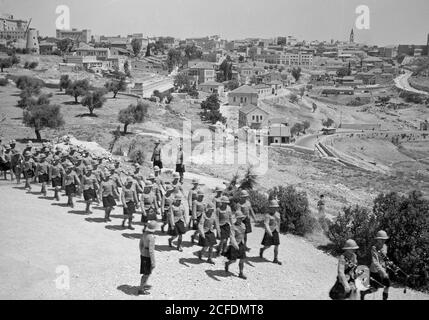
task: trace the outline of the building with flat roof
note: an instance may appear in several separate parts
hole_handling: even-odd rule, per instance
[[[70,30],[61,30],[57,29],[56,32],[56,38],[59,39],[64,39],[69,38],[77,42],[83,42],[87,43],[91,42],[92,38],[91,37],[91,30],[87,29],[79,30],[74,28]]]
[[[249,105],[247,104],[257,105],[258,103],[258,91],[252,87],[251,87],[247,85],[244,85],[228,93],[228,101],[229,105]]]
[[[29,23],[27,20],[15,19],[13,15],[5,13],[0,13],[0,39],[14,40],[19,39],[26,39],[26,33],[28,26],[29,28]]]

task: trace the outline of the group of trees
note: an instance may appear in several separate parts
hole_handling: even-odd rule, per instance
[[[52,95],[45,94],[40,91],[44,84],[41,80],[25,76],[21,76],[16,81],[16,85],[21,91],[20,95],[21,99],[18,103],[19,107],[23,108],[23,123],[27,126],[33,128],[35,132],[37,140],[42,140],[41,131],[45,128],[57,128],[64,125],[64,121],[60,105],[50,105],[50,99]]]
[[[306,130],[310,128],[310,122],[306,120],[301,123],[296,123],[292,126],[290,131],[292,136],[296,136],[295,135],[299,136],[300,133],[306,134]]]
[[[192,82],[190,77],[186,74],[182,72],[176,75],[174,79],[174,83],[175,91],[179,92],[180,93],[188,93],[191,97],[196,98],[198,98],[199,94],[195,83],[194,84],[190,83]]]
[[[324,119],[323,118],[322,123],[323,126],[328,128],[335,124],[334,120],[328,117],[327,119]]]
[[[125,76],[121,76],[119,79],[115,79],[106,83],[105,86],[106,90],[109,92],[113,92],[113,98],[116,98],[117,94],[120,91],[124,91],[126,88]]]
[[[219,69],[221,72],[217,74],[217,81],[220,82],[228,81],[232,80],[232,68],[233,64],[229,55],[224,60],[219,67]]]
[[[301,75],[301,68],[299,67],[296,68],[294,67],[291,72],[291,73],[294,78],[296,82],[300,79]]]
[[[201,107],[203,110],[200,114],[202,120],[204,121],[208,121],[212,124],[216,124],[217,122],[226,123],[226,118],[222,116],[221,112],[220,111],[220,102],[219,98],[217,94],[213,94],[209,96],[208,96],[206,100],[201,103]]]
[[[15,65],[19,63],[20,61],[19,57],[18,57],[14,54],[6,58],[0,58],[0,68],[1,72],[4,72],[4,69],[13,67]]]

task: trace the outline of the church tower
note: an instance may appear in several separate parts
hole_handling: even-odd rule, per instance
[[[350,40],[349,41],[350,43],[354,43],[354,32],[353,27],[350,34]]]

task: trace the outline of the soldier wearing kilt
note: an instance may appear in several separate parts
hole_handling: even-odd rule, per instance
[[[179,174],[180,179],[180,183],[183,184],[184,175],[185,171],[184,159],[183,148],[181,144],[179,146],[179,150],[177,155],[176,166],[176,170],[175,172]]]
[[[192,179],[192,187],[188,193],[188,197],[187,198],[188,202],[188,206],[190,213],[192,210],[193,203],[197,198],[197,193],[199,189],[199,180],[197,179]]]
[[[141,196],[142,211],[142,215],[141,222],[145,224],[145,228],[147,222],[152,220],[156,220],[157,218],[158,207],[156,199],[156,197],[152,191],[153,186],[151,182],[148,181],[144,188],[144,192]]]
[[[172,237],[168,239],[169,245],[171,247],[173,247],[172,243],[178,236],[177,250],[181,252],[183,251],[181,246],[182,242],[182,235],[186,233],[185,225],[187,224],[185,213],[185,209],[181,202],[182,202],[182,197],[177,193],[174,198],[174,202],[170,208],[168,215],[169,223],[169,233]]]
[[[191,237],[191,239],[192,245],[197,237],[198,239],[199,233],[199,228],[198,226],[201,218],[206,209],[206,204],[203,202],[204,198],[204,194],[202,190],[198,190],[197,193],[197,198],[193,201],[192,206],[192,220],[193,228],[191,229],[195,230],[194,234]]]
[[[221,200],[223,195],[223,191],[221,187],[219,186],[218,185],[215,189],[215,197],[213,199],[214,204],[216,209],[220,207],[222,203],[222,201]]]
[[[171,186],[173,187],[175,195],[176,193],[177,195],[180,191],[182,193],[183,197],[186,197],[183,189],[179,180],[180,176],[179,177],[179,173],[175,172],[173,174],[173,181],[171,182]]]
[[[1,162],[2,162],[1,167],[1,169],[4,173],[4,179],[7,180],[7,171],[10,171],[11,176],[11,180],[13,180],[13,174],[11,171],[11,149],[9,145],[5,145],[4,148],[3,156]]]
[[[382,230],[377,232],[375,239],[377,243],[371,247],[370,283],[370,287],[368,290],[361,292],[361,300],[364,300],[365,295],[376,292],[379,289],[384,287],[383,292],[382,299],[387,301],[390,285],[391,287],[391,283],[387,269],[387,251],[388,249],[385,243],[389,238],[386,232]]]
[[[202,248],[198,255],[198,256],[201,261],[203,255],[208,247],[208,258],[207,262],[211,264],[215,264],[211,257],[212,257],[213,248],[217,243],[214,231],[215,228],[219,239],[220,233],[219,222],[214,212],[214,206],[212,203],[208,203],[205,211],[202,215],[198,225],[200,234],[199,240],[199,244]]]
[[[63,177],[65,172],[63,167],[60,163],[60,159],[58,156],[54,156],[53,161],[53,162],[49,167],[49,174],[50,180],[54,189],[54,197],[57,201],[61,200],[59,198],[59,192],[61,188],[62,184]]]
[[[263,258],[264,251],[274,245],[274,258],[273,262],[280,265],[282,264],[278,259],[278,250],[280,243],[279,237],[281,217],[278,211],[279,205],[277,200],[271,200],[269,206],[269,213],[265,215],[264,224],[265,229],[265,233],[262,242],[263,248],[260,249],[260,257]]]
[[[73,198],[75,195],[77,190],[77,186],[80,186],[81,182],[75,171],[73,169],[73,165],[68,162],[64,164],[65,173],[63,179],[63,183],[68,200],[67,205],[71,207],[72,208],[74,208]]]
[[[174,187],[170,185],[167,185],[165,194],[163,196],[161,204],[162,215],[162,219],[163,225],[162,223],[161,229],[162,233],[165,233],[164,229],[167,224],[168,226],[168,213],[172,204],[174,200]]]
[[[97,180],[95,176],[92,172],[93,170],[92,166],[88,165],[87,167],[86,165],[86,171],[82,179],[83,196],[86,203],[86,208],[85,212],[88,214],[92,213],[90,209],[91,202],[96,200],[96,192],[98,191],[99,187]]]
[[[357,257],[355,252],[359,247],[354,240],[350,239],[346,241],[346,242],[343,248],[344,254],[340,256],[338,264],[337,279],[334,285],[331,289],[329,293],[330,298],[334,300],[342,300],[352,298],[353,300],[356,296],[356,289],[354,281],[354,276],[355,270],[357,266]]]
[[[16,149],[16,141],[11,139],[10,144],[10,152],[11,156],[10,160],[11,168],[11,176],[13,181],[13,174],[16,178],[17,182],[18,185],[20,183],[21,175],[21,166],[22,156],[20,152]]]
[[[155,267],[155,238],[154,233],[156,229],[157,225],[155,221],[150,221],[147,228],[144,232],[141,239],[139,244],[141,260],[140,267],[141,280],[140,285],[138,292],[139,295],[147,295],[151,293],[148,290],[147,282],[152,272]]]
[[[220,200],[220,204],[216,211],[216,215],[218,219],[220,228],[220,243],[217,250],[217,255],[223,254],[226,249],[228,240],[230,237],[232,223],[232,213],[231,209],[229,205],[230,202],[228,196],[222,196]]]
[[[35,175],[38,177],[38,182],[42,184],[41,189],[41,194],[42,194],[46,197],[47,194],[46,185],[49,181],[49,165],[44,154],[40,154],[39,158],[39,162],[38,164],[37,162]]]
[[[36,164],[34,160],[32,159],[30,151],[25,151],[24,154],[24,159],[21,165],[21,171],[23,172],[25,180],[25,184],[24,188],[26,189],[28,188],[30,192],[31,190],[31,186],[30,182],[35,176],[35,170]]]
[[[136,206],[139,202],[138,197],[136,191],[133,187],[134,180],[130,177],[127,177],[125,186],[122,188],[121,199],[123,206],[123,210],[124,218],[122,223],[122,227],[125,227],[126,220],[128,220],[128,229],[133,230],[132,223],[133,215],[136,211]]]
[[[256,221],[256,217],[251,204],[249,200],[248,201],[249,194],[246,190],[242,190],[240,194],[240,200],[237,204],[237,208],[241,210],[245,217],[243,221],[246,227],[246,231],[244,241],[246,249],[246,251],[250,251],[250,248],[247,247],[247,234],[248,234],[252,232],[252,228],[250,219],[251,217],[255,223]]]
[[[119,174],[116,169],[114,165],[113,164],[109,166],[110,176],[111,174],[111,180],[113,181],[116,192],[119,196],[119,188],[123,188],[123,183]],[[118,199],[119,201],[119,198]]]
[[[105,219],[106,223],[111,221],[110,216],[111,211],[113,210],[116,205],[115,198],[116,196],[117,198],[116,190],[114,184],[114,183],[110,178],[110,173],[107,169],[104,172],[104,179],[100,186],[100,198],[102,198],[102,200],[103,206],[105,210]]]
[[[153,167],[158,166],[161,170],[163,167],[163,165],[161,157],[161,149],[160,145],[161,141],[159,140],[155,142],[155,147],[152,156],[151,161],[153,161]]]
[[[75,158],[75,171],[81,182],[85,172],[86,168],[80,155],[77,155]],[[77,191],[78,198],[82,196],[82,186],[80,186]]]
[[[152,173],[148,176],[147,181],[148,183],[149,181],[152,185],[152,191],[155,196],[155,201],[157,202],[158,208],[161,204],[162,197],[161,188],[160,190],[162,183],[159,177],[158,178]],[[156,170],[157,168],[159,173],[159,169],[158,167],[157,167],[155,167]]]
[[[244,265],[246,257],[246,250],[244,242],[246,227],[243,223],[243,220],[245,217],[241,211],[237,211],[235,214],[235,223],[231,227],[230,240],[230,244],[227,250],[223,255],[229,260],[225,264],[225,270],[228,274],[229,270],[229,266],[233,263],[239,258],[239,277],[245,280],[248,278],[243,274],[244,269]]]
[[[131,176],[132,176],[135,181],[135,186],[137,194],[141,194],[145,191],[143,191],[144,187],[145,184],[143,175],[140,170],[141,168],[139,164],[138,163],[134,163],[133,165],[135,168],[135,169]]]

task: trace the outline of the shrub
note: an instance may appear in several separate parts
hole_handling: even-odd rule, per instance
[[[38,66],[38,62],[32,61],[34,62],[30,62],[26,61],[24,65],[24,68],[27,69],[34,69]]]
[[[133,150],[131,152],[128,156],[131,161],[135,163],[137,163],[141,165],[144,163],[145,159],[145,154],[143,149],[140,145]]]
[[[1,78],[0,81],[0,86],[7,86],[8,84],[8,80],[4,78]]]
[[[44,87],[44,83],[43,81],[39,79],[26,76],[21,76],[17,78],[16,83],[17,88],[21,90],[27,90],[29,93],[34,94],[39,94],[42,87]]]
[[[266,194],[261,192],[257,190],[249,190],[249,200],[251,203],[255,214],[264,214],[268,212],[269,202],[268,196]]]
[[[269,199],[276,199],[279,201],[281,218],[282,218],[280,231],[287,232],[302,236],[313,231],[316,224],[316,219],[311,216],[307,195],[305,192],[296,190],[293,186],[283,187],[282,185],[269,190]]]
[[[351,206],[349,207],[344,207],[342,212],[330,226],[329,224],[327,235],[334,245],[334,252],[338,253],[338,254],[342,252],[342,247],[347,239],[354,239],[360,247],[357,253],[358,257],[368,265],[370,262],[370,249],[372,245],[374,236],[377,231],[377,226],[375,216],[366,208],[358,206]]]
[[[411,275],[417,275],[410,278],[410,285],[414,287],[426,287],[428,290],[427,273],[429,265],[429,200],[423,198],[421,193],[417,191],[412,191],[406,196],[401,196],[396,193],[384,194],[380,194],[374,201],[373,211],[377,218],[379,227],[387,232],[390,237],[388,244],[388,255],[402,270]]]

